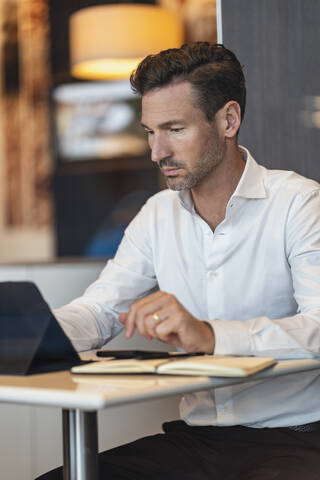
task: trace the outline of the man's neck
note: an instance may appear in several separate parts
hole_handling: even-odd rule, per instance
[[[196,211],[209,225],[213,230],[222,222],[225,217],[226,207],[229,200],[236,188],[238,184],[244,169],[245,163],[238,147],[231,150],[231,152],[227,153],[222,161],[208,177],[198,186],[191,190],[191,193]]]

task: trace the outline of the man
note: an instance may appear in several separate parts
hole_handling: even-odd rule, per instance
[[[257,164],[246,149],[238,146],[237,137],[245,107],[245,83],[241,67],[234,54],[223,47],[205,42],[197,42],[150,56],[143,60],[131,77],[133,89],[142,95],[142,124],[148,136],[152,159],[165,175],[169,189],[152,197],[128,227],[115,258],[109,262],[99,278],[82,297],[55,312],[62,326],[79,350],[99,347],[124,327],[128,338],[137,330],[147,338],[159,339],[190,352],[203,351],[209,354],[257,355],[284,358],[319,357],[320,351],[320,185],[291,172],[269,171]],[[181,405],[182,421],[163,425],[165,432],[101,454],[101,478],[124,479],[221,479],[254,480],[318,479],[320,475],[320,403],[318,399],[320,380],[317,371],[295,375],[184,396]]]

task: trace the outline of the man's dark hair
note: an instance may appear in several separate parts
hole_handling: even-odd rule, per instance
[[[212,122],[215,113],[229,101],[233,100],[239,103],[241,111],[241,119],[244,115],[246,96],[245,80],[241,66],[236,56],[222,45],[208,42],[195,42],[186,44],[180,48],[168,49],[154,55],[147,56],[132,74],[130,80],[133,91],[142,95],[156,88],[160,88],[173,82],[188,81],[193,86],[196,96],[197,105],[204,113],[208,121]]]

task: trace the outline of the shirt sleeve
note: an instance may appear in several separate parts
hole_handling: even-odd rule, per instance
[[[271,356],[279,359],[316,358],[320,357],[320,195],[318,189],[306,194],[298,194],[292,203],[288,213],[286,229],[286,258],[291,271],[294,294],[298,307],[295,315],[277,319],[273,319],[263,316],[242,321],[234,321],[219,319],[209,320],[216,337],[215,354],[253,355],[260,356]]]
[[[125,233],[114,259],[109,261],[99,277],[85,292],[83,296],[76,299],[69,304],[53,311],[61,326],[70,339],[77,350],[82,351],[100,347],[109,340],[115,336],[122,330],[123,326],[118,320],[119,314],[128,311],[131,302],[146,295],[157,289],[157,282],[154,271],[152,255],[148,233],[149,223],[153,218],[147,203],[126,229]]]

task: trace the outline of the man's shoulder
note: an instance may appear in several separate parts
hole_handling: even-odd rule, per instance
[[[273,191],[281,189],[282,192],[293,195],[302,194],[309,194],[316,191],[320,191],[320,185],[317,181],[303,176],[293,171],[281,170],[270,170],[264,168],[264,173],[265,185],[268,190]]]
[[[146,205],[150,208],[156,208],[159,206],[163,207],[162,206],[170,204],[174,204],[179,203],[179,201],[178,192],[169,189],[165,189],[160,191],[153,195],[147,200]]]
[[[163,190],[155,194],[148,198],[148,199],[142,207],[136,217],[136,220],[147,222],[151,222],[153,226],[155,222],[159,222],[160,219],[164,219],[168,220],[170,217],[174,217],[179,209],[180,205],[179,197],[178,192],[174,191],[167,189],[169,190]]]
[[[174,219],[176,214],[179,202],[177,192],[167,190],[163,190],[148,198],[147,200],[137,214],[129,224],[126,229],[126,235],[135,238],[140,236],[142,231],[147,236],[153,236],[154,233],[170,224],[170,220]]]
[[[153,200],[156,201],[160,199],[168,199],[170,202],[172,199],[176,199],[178,195],[178,192],[170,189],[164,189],[151,196],[149,200]]]

